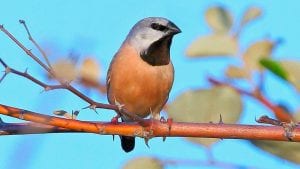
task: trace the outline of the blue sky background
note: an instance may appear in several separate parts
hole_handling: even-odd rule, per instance
[[[284,39],[284,43],[275,50],[274,58],[298,58],[300,21],[299,2],[290,0],[284,2],[268,0],[262,1],[257,0],[249,1],[208,1],[174,1],[168,0],[136,1],[132,0],[124,1],[113,0],[109,1],[64,1],[54,0],[45,2],[36,0],[26,1],[9,0],[11,1],[2,1],[0,8],[0,22],[29,48],[33,48],[23,28],[19,25],[18,20],[25,19],[34,37],[44,46],[50,46],[55,50],[54,57],[66,57],[72,50],[81,55],[80,59],[88,55],[96,56],[102,67],[102,80],[104,80],[110,60],[124,39],[132,25],[142,18],[150,16],[160,16],[168,18],[178,25],[183,32],[174,38],[172,48],[172,57],[176,72],[175,82],[170,97],[171,101],[182,92],[188,89],[207,87],[206,76],[211,75],[222,77],[224,69],[228,63],[239,63],[232,59],[189,59],[185,57],[184,52],[187,46],[198,36],[209,33],[203,14],[207,7],[219,4],[223,5],[232,11],[233,15],[240,17],[244,10],[250,5],[262,6],[265,12],[261,19],[247,27],[242,36],[241,45],[243,50],[251,42],[267,37]],[[142,139],[137,139],[136,149],[132,153],[126,154],[121,149],[119,139],[112,140],[112,136],[101,136],[93,134],[42,134],[44,135],[8,136],[0,137],[0,168],[34,169],[39,168],[47,169],[54,168],[76,169],[83,168],[97,169],[104,168],[119,168],[129,159],[140,156],[153,156],[162,159],[184,159],[204,161],[207,159],[204,148],[180,138],[169,138],[164,142],[159,138],[150,140],[150,149],[146,147]],[[48,114],[57,109],[70,110],[79,109],[87,105],[84,102],[68,92],[60,90],[41,93],[42,89],[29,81],[13,75],[9,75],[0,86],[0,103]],[[266,169],[273,168],[287,169],[299,168],[299,166],[278,158],[260,150],[245,140],[223,140],[212,147],[212,151],[216,160],[248,166],[253,166]],[[39,79],[46,80],[41,68],[28,57],[12,42],[0,32],[0,57],[6,61],[10,66],[20,70],[28,68],[30,73]],[[295,111],[299,105],[299,97],[292,88],[268,73],[266,91],[269,98],[275,102],[287,100],[290,108]],[[264,114],[270,115],[270,112],[253,100],[245,98],[244,113],[239,122],[249,124],[254,123],[254,118]],[[105,121],[109,120],[115,113],[105,110],[99,110],[99,115],[90,110],[83,110],[79,116],[80,120],[98,120]],[[89,93],[91,97],[102,102],[106,102],[106,98],[93,91]],[[194,167],[182,166],[168,166],[169,169],[178,168],[199,168],[199,166]],[[5,122],[15,122],[19,120],[1,116]],[[281,91],[280,95],[273,91]]]

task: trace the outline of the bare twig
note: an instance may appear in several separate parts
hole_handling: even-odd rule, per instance
[[[28,79],[40,86],[44,88],[45,90],[45,91],[57,89],[65,89],[65,86],[61,85],[50,85],[46,84],[35,78],[29,74],[28,73],[27,71],[23,72],[21,72],[12,68],[10,68],[0,57],[0,63],[4,66],[6,71],[5,72],[4,76],[2,77],[5,77],[8,73],[12,73],[23,77]]]
[[[57,78],[55,78],[55,74],[54,71],[45,64],[36,56],[29,50],[19,41],[7,30],[2,26],[4,25],[0,25],[0,30],[3,32],[13,41],[29,56],[33,59],[40,65],[63,86],[64,89],[68,90],[83,100],[90,104],[89,108],[95,109],[96,108],[108,109],[113,110],[132,119],[132,120],[137,121],[143,125],[144,125],[148,124],[144,122],[144,119],[134,114],[129,112],[125,109],[124,108],[120,109],[118,106],[109,104],[105,104],[97,102],[93,100],[72,86],[71,84],[67,83],[61,79]],[[28,32],[28,33],[32,40],[32,38],[29,31]],[[28,28],[26,27],[28,31]]]
[[[24,20],[19,20],[20,24],[22,24],[24,27],[28,35],[29,40],[32,42],[42,55],[46,62],[47,66],[51,69],[52,69],[50,62],[45,52],[44,51],[39,45],[33,38],[31,35],[31,34]]]

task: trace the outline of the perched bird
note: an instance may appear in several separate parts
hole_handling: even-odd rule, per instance
[[[136,114],[140,117],[144,118],[151,114],[152,118],[159,119],[161,110],[167,101],[173,83],[174,75],[174,69],[170,57],[170,46],[174,35],[180,33],[181,31],[174,23],[165,18],[159,17],[150,17],[141,20],[133,26],[120,48],[113,58],[110,65],[107,76],[107,94],[109,103],[123,105],[128,112]],[[133,150],[135,143],[135,137],[121,136],[121,144],[124,151],[129,152]],[[121,116],[122,121],[128,122],[132,121],[129,117]]]

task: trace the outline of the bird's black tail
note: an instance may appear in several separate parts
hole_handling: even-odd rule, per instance
[[[135,137],[126,136],[122,136],[120,137],[121,139],[121,144],[122,148],[125,152],[129,152],[133,150],[135,145]]]

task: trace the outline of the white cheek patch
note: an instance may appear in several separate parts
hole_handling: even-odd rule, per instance
[[[155,32],[157,31],[153,32],[141,32],[138,34],[127,37],[127,41],[134,47],[135,47],[138,52],[140,53],[144,53],[149,47],[152,43],[160,39],[160,38],[164,36],[159,32]]]

